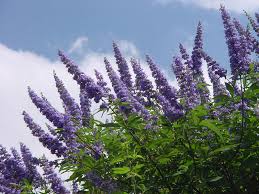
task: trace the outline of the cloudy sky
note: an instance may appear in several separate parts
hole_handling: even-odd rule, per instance
[[[31,134],[23,122],[21,113],[24,109],[29,112],[42,127],[46,121],[32,104],[27,94],[27,86],[31,86],[38,93],[43,92],[50,102],[60,110],[62,110],[61,102],[59,101],[52,74],[53,69],[62,78],[70,92],[78,99],[78,87],[67,72],[64,66],[58,61],[57,50],[60,49],[64,51],[80,65],[83,70],[90,76],[93,72],[94,67],[104,72],[103,56],[107,56],[112,61],[112,41],[116,41],[127,58],[134,56],[142,60],[145,54],[150,54],[174,84],[173,72],[169,71],[173,54],[177,54],[178,43],[183,43],[187,48],[191,48],[197,23],[201,21],[204,28],[204,35],[205,49],[225,67],[227,67],[227,54],[221,18],[218,9],[220,4],[224,4],[234,17],[240,20],[245,25],[247,21],[242,10],[250,12],[259,11],[259,0],[253,0],[132,0],[128,1],[124,0],[93,0],[79,0],[75,1],[61,0],[47,0],[43,1],[27,0],[0,0],[0,124],[0,143],[8,147],[17,147],[20,141],[26,143],[36,155],[40,155],[45,151]]]

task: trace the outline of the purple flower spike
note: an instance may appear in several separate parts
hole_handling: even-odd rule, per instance
[[[42,162],[44,174],[43,174],[46,179],[51,185],[51,189],[52,189],[54,193],[61,194],[67,194],[71,193],[63,186],[61,179],[58,176],[54,171],[54,170],[50,165],[46,158],[44,157],[42,160]]]
[[[249,29],[250,28],[244,29],[244,28],[240,23],[238,20],[234,19],[233,22],[237,31],[239,35],[242,46],[242,49],[245,49],[246,53],[249,55],[254,51],[258,53],[259,53],[259,43],[252,35]]]
[[[11,157],[11,156],[7,151],[5,147],[0,144],[0,163],[7,159]]]
[[[92,171],[86,174],[86,179],[90,182],[96,187],[101,189],[109,193],[110,193],[114,192],[117,188],[117,185],[111,180],[106,180],[99,176],[96,172]]]
[[[120,74],[120,78],[122,81],[126,86],[126,87],[131,88],[132,88],[133,85],[131,75],[129,71],[129,68],[127,63],[125,59],[123,58],[121,53],[119,49],[117,44],[114,41],[113,43],[113,47],[116,60],[116,62],[118,65],[118,69]]]
[[[247,70],[247,65],[248,64],[244,63],[243,64],[242,55],[240,55],[240,51],[242,50],[242,47],[237,35],[233,22],[232,22],[229,14],[226,10],[224,6],[221,6],[220,10],[221,12],[223,22],[225,30],[225,35],[229,53],[230,60],[231,72],[234,77],[236,77],[241,73],[242,73]]]
[[[209,77],[211,82],[213,86],[213,91],[214,99],[217,96],[221,94],[227,94],[226,89],[224,85],[220,83],[220,78],[225,77],[226,77],[226,75],[227,71],[219,66],[216,61],[215,61],[203,51],[203,53],[202,54],[204,59],[207,63]]]
[[[49,131],[52,136],[57,136],[58,135],[55,129],[49,125],[47,123],[46,126],[47,127]]]
[[[62,100],[65,106],[66,110],[67,113],[68,111],[71,116],[72,114],[73,120],[74,120],[76,125],[78,125],[78,127],[81,127],[82,125],[82,113],[79,106],[71,96],[64,86],[64,85],[60,79],[58,77],[54,71],[54,77],[56,84],[56,86],[60,95],[60,97]]]
[[[106,67],[107,72],[110,79],[115,92],[117,96],[121,101],[122,102],[128,102],[130,107],[121,106],[122,111],[127,113],[129,111],[139,113],[146,119],[150,118],[150,114],[149,113],[142,104],[135,99],[131,94],[128,89],[120,79],[115,72],[107,59],[105,58],[104,60]]]
[[[251,61],[249,58],[249,55],[251,55],[251,51],[255,45],[252,44],[250,40],[251,40],[251,37],[247,37],[248,34],[247,34],[245,30],[239,22],[235,19],[234,18],[233,22],[237,31],[239,35],[240,47],[239,54],[240,58],[240,62],[242,65],[242,67],[240,67],[240,71],[243,72],[248,72],[249,68],[249,65]]]
[[[197,27],[197,31],[196,36],[194,41],[194,45],[191,58],[192,58],[192,60],[193,68],[191,69],[193,72],[193,77],[196,83],[197,83],[198,91],[200,95],[201,101],[201,103],[205,103],[209,102],[209,91],[207,87],[201,67],[202,67],[202,51],[203,47],[202,38],[202,26],[200,22],[199,22]],[[199,87],[199,85],[201,86],[203,87]]]
[[[1,193],[12,194],[19,194],[22,192],[19,190],[12,189],[10,188],[0,184],[0,191]]]
[[[93,79],[83,73],[67,56],[65,56],[63,52],[59,51],[58,54],[59,55],[61,60],[66,66],[68,70],[68,72],[72,74],[73,75],[73,79],[77,81],[77,82],[80,86],[80,88],[86,90],[90,99],[94,98],[94,100],[98,103],[103,96],[104,95],[103,92],[104,92],[101,87],[96,84]]]
[[[203,48],[202,37],[202,26],[200,22],[199,22],[197,27],[197,31],[196,36],[194,41],[194,45],[191,58],[192,58],[193,68],[194,77],[197,77],[202,75],[202,68],[201,70],[202,64],[202,59],[201,52]]]
[[[86,91],[81,89],[80,92],[80,104],[82,112],[82,120],[83,126],[88,127],[89,125],[90,120],[91,116],[91,109],[90,111],[91,106],[91,102]]]
[[[44,147],[48,148],[51,152],[51,153],[56,155],[59,157],[64,156],[65,152],[66,152],[67,148],[63,146],[61,142],[56,138],[51,137],[48,133],[45,133],[45,131],[41,129],[41,127],[35,123],[31,117],[24,111],[23,113],[25,122],[32,132],[32,134],[36,137],[38,137],[40,142],[42,143]]]
[[[127,89],[118,76],[107,59],[105,58],[104,57],[104,61],[108,75],[113,87],[114,91],[119,99],[122,101],[120,102],[128,102],[129,104],[130,100],[129,94],[127,90]]]
[[[184,65],[179,57],[174,57],[174,61],[172,65],[173,70],[175,74],[176,78],[180,88],[179,93],[181,98],[183,98],[185,103],[185,108],[188,110],[193,108],[199,104],[200,102],[199,100],[199,96],[197,88],[192,76],[191,71],[188,67],[189,66],[184,66]]]
[[[19,184],[23,179],[28,178],[27,175],[25,168],[19,156],[15,155],[14,157],[10,157],[10,158],[4,161],[4,165],[5,167],[3,171],[1,173],[6,180],[11,184],[11,183],[15,184]]]
[[[45,99],[40,98],[29,86],[28,89],[29,95],[32,101],[40,111],[46,118],[50,121],[58,128],[62,128],[63,127],[64,119],[64,115],[59,112]]]
[[[143,70],[140,65],[136,60],[137,59],[132,58],[131,61],[132,67],[135,74],[136,75],[135,80],[135,85],[137,90],[139,90],[139,92],[143,93],[142,96],[147,97],[149,99],[151,98],[154,92],[153,89],[152,81],[148,80],[147,76]]]
[[[108,96],[109,92],[110,94],[111,89],[107,87],[107,83],[105,82],[101,73],[96,70],[95,71],[95,75],[97,79],[97,85],[98,85],[103,88],[103,92],[104,91],[106,96]]]
[[[35,161],[35,157],[34,159],[30,151],[25,145],[21,143],[20,146],[21,153],[23,161],[25,165],[27,173],[30,177],[29,178],[36,187],[38,187],[43,184],[43,180],[41,176],[37,170],[36,168]]]
[[[259,13],[255,13],[255,16],[257,20],[257,24],[259,25]]]
[[[175,108],[171,106],[170,102],[162,95],[157,95],[157,97],[156,97],[158,101],[161,106],[165,116],[166,117],[171,121],[174,121],[179,118],[183,115],[182,111],[178,110],[180,109],[175,109]]]
[[[187,66],[191,71],[193,68],[193,64],[192,60],[191,60],[189,55],[188,55],[187,51],[182,44],[179,44],[180,54],[181,52],[182,59],[184,59],[184,63],[186,67]],[[192,74],[194,73],[192,72],[191,72]]]
[[[162,95],[170,102],[171,106],[177,108],[177,109],[181,109],[181,107],[177,100],[176,94],[177,92],[175,88],[170,86],[167,80],[163,74],[159,69],[157,66],[149,56],[147,54],[146,58],[152,73],[152,75],[155,79],[156,84],[157,88]]]
[[[102,143],[101,142],[98,142],[94,143],[92,147],[94,151],[93,152],[93,157],[97,160],[102,156],[104,151],[104,147]]]
[[[259,35],[259,26],[258,17],[258,13],[255,14],[255,15],[257,19],[257,24],[256,21],[246,12],[245,11],[247,18],[248,16],[248,19],[253,29],[257,34],[258,37]]]

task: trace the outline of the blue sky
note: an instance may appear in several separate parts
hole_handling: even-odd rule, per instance
[[[36,153],[40,154],[45,151],[32,136],[22,120],[21,112],[25,109],[43,126],[45,121],[32,104],[27,94],[26,87],[29,85],[38,92],[43,92],[58,109],[63,110],[55,88],[52,76],[52,70],[55,69],[65,83],[70,92],[78,99],[78,89],[63,65],[58,61],[57,50],[61,49],[68,53],[81,67],[84,71],[91,75],[94,67],[104,72],[103,57],[106,56],[114,63],[112,51],[112,40],[118,42],[127,59],[131,56],[136,56],[142,60],[145,54],[150,54],[174,84],[173,73],[169,71],[172,58],[178,51],[178,44],[182,43],[191,50],[198,20],[202,22],[204,29],[204,49],[223,66],[227,68],[228,60],[221,18],[218,10],[220,2],[225,4],[232,16],[242,21],[243,25],[248,23],[241,9],[244,9],[252,13],[259,10],[259,0],[253,0],[131,0],[79,0],[75,1],[61,0],[47,0],[43,1],[27,0],[0,0],[0,88],[1,92],[0,99],[0,115],[1,129],[0,144],[17,147],[19,142],[25,142]]]
[[[149,53],[163,66],[168,66],[180,42],[191,45],[192,41],[198,21],[202,21],[204,27],[205,39],[205,48],[214,56],[221,61],[225,60],[226,55],[224,51],[226,47],[223,39],[224,35],[219,12],[215,10],[201,8],[192,4],[185,4],[177,2],[160,4],[156,1],[148,0],[111,0],[107,1],[101,0],[90,1],[82,0],[73,1],[63,0],[47,0],[43,1],[27,0],[22,1],[18,0],[0,0],[0,42],[15,50],[20,49],[33,51],[39,54],[52,59],[56,59],[57,49],[68,50],[74,40],[82,36],[88,37],[89,40],[88,45],[92,50],[99,51],[111,51],[111,40],[126,40],[132,42],[141,52],[141,54]],[[240,18],[240,14],[233,13],[234,17]]]

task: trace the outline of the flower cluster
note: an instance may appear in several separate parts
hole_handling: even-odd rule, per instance
[[[47,124],[47,131],[37,124],[27,112],[23,112],[24,121],[30,130],[33,136],[37,137],[41,144],[61,160],[72,161],[71,165],[81,168],[82,163],[78,163],[77,159],[88,157],[91,161],[86,168],[79,169],[83,172],[83,177],[77,177],[77,172],[72,175],[80,180],[78,184],[74,182],[74,192],[77,192],[81,182],[92,186],[109,193],[119,190],[118,178],[113,178],[109,172],[102,173],[91,167],[97,166],[113,152],[105,147],[112,142],[105,143],[100,137],[102,133],[102,124],[95,126],[94,116],[91,112],[92,103],[100,103],[100,113],[107,111],[109,115],[119,114],[119,125],[109,125],[118,127],[122,132],[129,130],[131,136],[137,143],[141,150],[156,168],[160,172],[153,158],[143,146],[150,133],[154,133],[157,139],[168,134],[156,135],[162,125],[170,128],[173,122],[178,122],[199,105],[203,105],[207,108],[217,103],[216,99],[220,96],[229,97],[235,93],[239,97],[243,95],[242,90],[236,83],[229,87],[221,84],[221,78],[227,78],[227,71],[220,66],[203,48],[202,25],[199,21],[192,51],[190,56],[183,44],[179,44],[180,56],[174,56],[172,66],[179,88],[172,87],[169,81],[159,67],[150,56],[146,54],[146,61],[154,79],[154,84],[150,79],[137,59],[131,58],[129,67],[126,59],[122,54],[117,44],[113,42],[114,57],[118,68],[118,72],[114,69],[112,64],[104,57],[104,64],[112,87],[110,88],[101,73],[95,70],[96,81],[81,71],[79,67],[61,51],[57,52],[61,61],[80,87],[79,103],[74,99],[56,73],[54,72],[55,83],[64,108],[61,112],[54,108],[44,95],[39,96],[28,86],[28,92],[32,101],[39,110],[48,120],[52,124]],[[25,145],[21,143],[20,147],[21,155],[13,148],[10,153],[0,144],[0,192],[17,194],[23,192],[21,186],[27,181],[36,189],[48,186],[52,193],[63,194],[70,193],[63,185],[61,180],[55,172],[51,162],[44,157],[40,159],[34,158],[29,150]],[[251,57],[259,52],[259,42],[253,35],[249,28],[244,28],[236,19],[232,20],[226,9],[222,5],[220,9],[225,31],[225,35],[229,53],[231,72],[233,79],[246,74],[250,71]],[[241,111],[249,110],[249,100],[243,100],[242,102],[232,103],[227,109],[222,103],[212,114],[221,120],[230,111],[228,108]],[[203,63],[206,63],[209,77],[213,88],[213,98],[211,98],[202,68]],[[250,23],[258,36],[259,14],[256,12],[256,22],[248,15]],[[145,130],[145,137],[139,139],[136,135],[139,120]],[[115,139],[125,144],[125,138],[116,130],[110,130],[109,133],[117,134]],[[112,168],[124,177],[124,173],[132,169],[124,168]],[[132,161],[136,157],[140,161],[145,158],[134,153],[131,157]],[[124,156],[117,161],[113,160],[113,164],[122,163],[126,160]],[[142,168],[141,164],[136,163],[135,169],[131,166],[136,171]],[[43,168],[43,176],[37,171],[38,166]],[[196,156],[191,149],[189,153],[193,160]],[[186,145],[181,142],[186,148],[192,149],[189,141]],[[255,67],[257,73],[259,64],[255,61]],[[208,124],[201,129],[204,130],[212,126]],[[81,138],[82,134],[87,134],[89,138]],[[132,68],[135,76],[131,76],[130,69]],[[127,122],[131,123],[131,127],[126,127]],[[167,162],[164,157],[160,161]],[[132,176],[138,174],[132,171]],[[167,179],[162,175],[163,181]],[[199,122],[197,117],[194,122]],[[256,106],[256,115],[258,111]],[[173,152],[169,154],[178,154]],[[163,144],[162,140],[159,144]],[[134,165],[133,161],[130,165]]]

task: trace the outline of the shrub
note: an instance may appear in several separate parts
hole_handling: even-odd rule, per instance
[[[258,142],[259,110],[258,100],[259,90],[258,61],[252,60],[254,56],[258,57],[259,44],[248,28],[243,28],[237,20],[233,20],[222,5],[220,9],[223,21],[230,59],[231,75],[227,77],[226,71],[204,51],[202,40],[202,25],[198,24],[193,50],[190,57],[184,47],[180,45],[180,55],[173,58],[172,68],[179,86],[177,91],[168,81],[150,56],[145,56],[155,82],[151,82],[136,59],[132,58],[130,62],[136,78],[133,78],[129,71],[128,63],[123,57],[117,45],[113,43],[118,72],[113,69],[109,61],[105,58],[104,63],[114,91],[113,94],[99,71],[95,72],[97,82],[82,72],[63,52],[59,51],[59,57],[80,87],[80,104],[76,103],[56,74],[54,73],[56,85],[65,109],[64,114],[57,111],[44,96],[39,96],[29,87],[29,96],[40,111],[54,126],[48,126],[49,133],[42,129],[27,113],[23,112],[25,122],[42,144],[59,158],[54,161],[49,161],[45,158],[34,158],[25,145],[21,143],[21,156],[14,148],[10,155],[2,145],[0,149],[0,191],[6,193],[71,193],[62,184],[61,180],[54,171],[55,167],[61,172],[69,172],[71,175],[67,181],[73,182],[73,193],[227,193],[254,193],[259,192],[259,164],[259,146]],[[96,120],[90,109],[93,102],[100,103],[99,112],[111,118],[105,122]],[[203,60],[207,63],[208,71],[214,94],[210,95],[209,86],[205,81],[201,68]],[[250,23],[257,34],[259,28],[258,13],[256,22],[249,16]],[[43,174],[38,173],[36,166],[42,167]],[[228,78],[224,84],[221,78]]]

